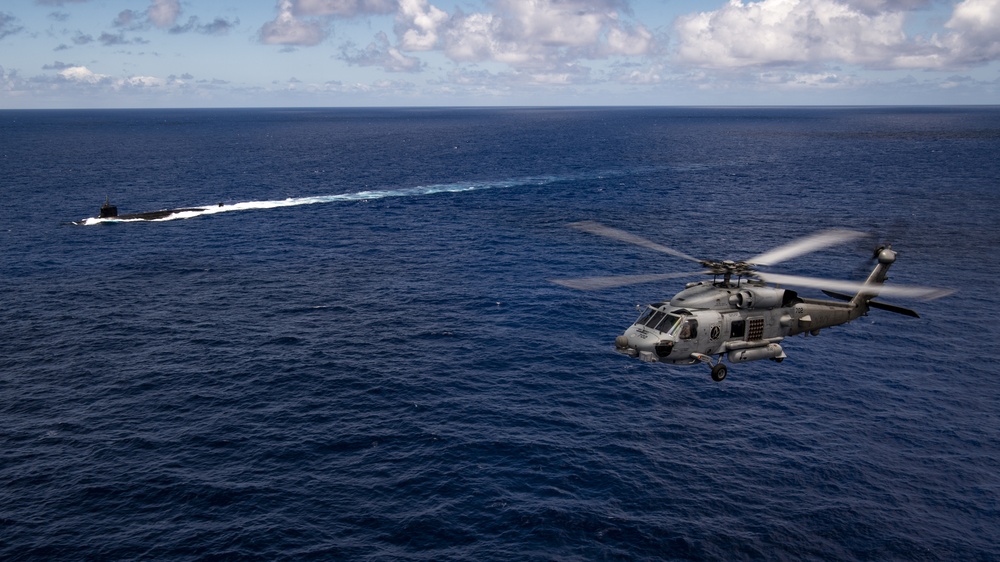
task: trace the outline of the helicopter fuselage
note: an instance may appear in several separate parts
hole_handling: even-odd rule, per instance
[[[769,286],[759,282],[743,280],[733,283],[701,282],[691,283],[669,301],[648,305],[639,318],[615,341],[617,350],[647,362],[660,362],[678,364],[711,363],[710,356],[724,356],[733,363],[764,359],[783,360],[785,355],[779,343],[788,336],[804,333],[818,334],[820,329],[848,322],[867,312],[867,308],[861,304],[802,298],[793,290]]]

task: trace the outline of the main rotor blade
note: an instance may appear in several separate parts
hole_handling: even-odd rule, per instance
[[[915,286],[875,284],[871,285],[860,282],[834,280],[790,275],[756,272],[755,275],[764,281],[777,284],[806,287],[848,292],[854,294],[861,292],[870,295],[892,296],[904,298],[912,298],[924,300],[932,300],[952,294],[954,290]]]
[[[697,263],[701,263],[703,261],[686,254],[625,231],[603,225],[594,221],[583,221],[568,224],[569,227],[586,232],[633,244]]]
[[[551,282],[567,287],[580,290],[596,290],[614,288],[629,285],[645,283],[670,279],[695,276],[710,273],[706,271],[696,272],[615,276],[609,276],[567,279],[550,279]]]
[[[867,236],[863,233],[842,229],[832,229],[823,231],[804,237],[749,259],[745,262],[756,265],[767,266],[774,265],[792,258],[836,244],[861,237]]]

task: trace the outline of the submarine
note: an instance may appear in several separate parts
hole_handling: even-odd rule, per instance
[[[119,214],[117,206],[110,203],[109,196],[100,209],[98,219],[137,220],[155,220],[162,219],[174,214],[185,212],[198,212],[208,210],[204,207],[179,208],[135,213]],[[220,202],[218,206],[222,208],[223,204]]]

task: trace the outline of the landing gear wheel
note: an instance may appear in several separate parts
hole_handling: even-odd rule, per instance
[[[711,372],[711,376],[714,381],[719,382],[725,379],[727,375],[727,367],[723,364],[720,363],[712,367]]]

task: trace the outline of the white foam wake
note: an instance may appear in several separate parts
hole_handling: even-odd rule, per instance
[[[186,210],[151,219],[141,218],[104,218],[92,217],[81,220],[76,224],[91,225],[113,222],[158,222],[193,218],[198,216],[230,212],[326,203],[365,201],[396,197],[407,197],[445,193],[452,193],[523,186],[539,186],[566,179],[562,177],[550,176],[537,176],[508,180],[485,182],[470,182],[381,190],[374,190],[350,193],[292,198],[281,200],[248,201],[222,205],[217,204],[191,208]]]

